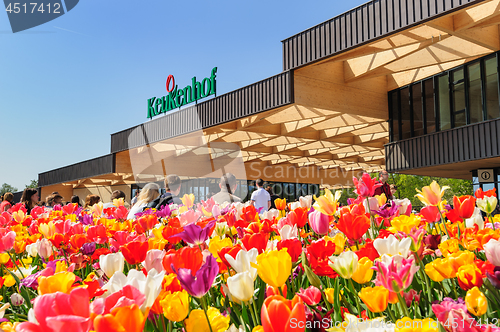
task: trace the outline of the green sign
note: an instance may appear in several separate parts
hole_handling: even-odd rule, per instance
[[[155,97],[148,99],[148,108],[147,117],[150,119],[160,114],[165,113],[174,109],[206,97],[216,94],[216,77],[217,67],[214,67],[211,72],[211,76],[203,79],[201,82],[197,82],[196,77],[192,77],[192,84],[187,86],[183,89],[179,89],[175,82],[173,75],[169,75],[166,82],[166,88],[168,95],[158,98]]]

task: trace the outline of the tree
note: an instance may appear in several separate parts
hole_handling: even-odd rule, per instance
[[[31,183],[30,184],[25,186],[25,188],[34,188],[34,189],[38,188],[38,180],[31,180]]]
[[[4,195],[6,192],[10,192],[13,193],[18,191],[18,189],[4,182],[0,188],[0,195]]]

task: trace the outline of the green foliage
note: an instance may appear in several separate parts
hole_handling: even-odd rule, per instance
[[[446,186],[450,187],[444,194],[444,198],[448,203],[452,203],[453,197],[454,195],[458,196],[465,195],[473,195],[473,188],[472,181],[459,179],[423,176],[400,174],[390,174],[388,182],[390,184],[396,184],[398,189],[396,195],[397,198],[407,198],[411,200],[413,206],[417,208],[424,206],[416,196],[417,193],[415,188],[421,190],[422,187],[430,185],[432,181],[436,181],[441,187]]]
[[[6,192],[10,192],[13,193],[18,191],[18,189],[4,182],[0,188],[0,195],[4,195]]]
[[[25,186],[25,188],[34,188],[34,189],[38,188],[38,180],[31,180],[30,184]]]

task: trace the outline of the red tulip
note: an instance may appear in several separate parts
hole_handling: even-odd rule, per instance
[[[245,236],[241,240],[244,246],[247,251],[252,249],[253,248],[257,248],[259,253],[259,254],[264,252],[267,246],[268,237],[267,235],[260,233],[256,233],[258,234],[245,234]]]
[[[147,252],[149,248],[148,242],[133,241],[126,244],[121,247],[122,253],[126,261],[130,264],[134,265],[139,263],[145,260]]]
[[[484,192],[480,187],[479,189],[477,189],[475,193],[475,197],[478,199],[482,199],[485,197],[483,196],[492,197],[496,197],[496,188],[494,188]]]
[[[283,248],[287,248],[287,251],[290,255],[292,259],[292,262],[297,262],[300,257],[302,253],[302,245],[300,241],[296,238],[292,238],[294,239],[288,239],[279,241],[277,245],[277,249],[280,250]]]
[[[225,247],[221,248],[218,252],[219,258],[221,259],[222,263],[226,265],[226,267],[230,267],[231,266],[225,257],[225,254],[228,254],[235,259],[236,259],[236,256],[239,251],[242,250],[241,245],[237,244],[237,245],[229,247]]]
[[[441,216],[440,217],[440,212],[437,206],[430,205],[425,207],[420,210],[420,214],[424,217],[426,221],[431,223],[439,221]]]
[[[353,181],[355,185],[356,189],[355,192],[360,196],[365,198],[374,196],[375,190],[377,188],[381,186],[382,186],[382,184],[376,182],[378,181],[374,178],[372,179],[369,174],[365,173],[364,172],[362,176],[359,181],[356,177],[353,177]]]
[[[456,196],[455,195],[453,199],[454,209],[458,214],[461,218],[466,219],[471,217],[473,213],[475,208],[476,200],[473,196],[469,195],[465,195],[458,197]]]
[[[305,290],[301,288],[299,292],[297,294],[305,303],[311,306],[313,306],[317,304],[321,301],[322,295],[321,297],[321,292],[318,288],[314,286],[311,286],[306,289]]]
[[[337,276],[336,272],[328,265],[329,257],[335,253],[336,247],[334,241],[327,241],[323,238],[316,241],[312,241],[311,244],[306,247],[306,253],[307,259],[314,273],[320,276],[328,276],[332,278]]]
[[[298,229],[304,227],[308,220],[308,217],[307,208],[305,208],[299,207],[292,211],[287,215],[287,218],[291,221],[293,225],[297,225]]]
[[[162,262],[163,266],[168,273],[174,273],[172,266],[176,270],[183,268],[190,269],[193,277],[203,264],[203,255],[198,247],[184,247],[177,251],[170,249],[163,258]]]
[[[365,210],[362,204],[354,204],[350,206],[342,208],[340,212],[340,219],[337,224],[337,228],[341,231],[351,240],[357,241],[365,234],[370,227],[370,223],[369,214],[364,212]]]
[[[305,331],[306,321],[304,305],[299,297],[295,296],[292,300],[288,300],[279,295],[274,295],[266,299],[263,304],[261,313],[262,327],[265,332],[278,332]]]

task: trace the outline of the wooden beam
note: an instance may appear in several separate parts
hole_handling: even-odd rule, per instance
[[[468,29],[496,16],[500,15],[500,0],[494,0],[492,1],[485,2],[473,7],[467,8],[453,16],[454,23],[454,27],[455,31],[458,31]]]

